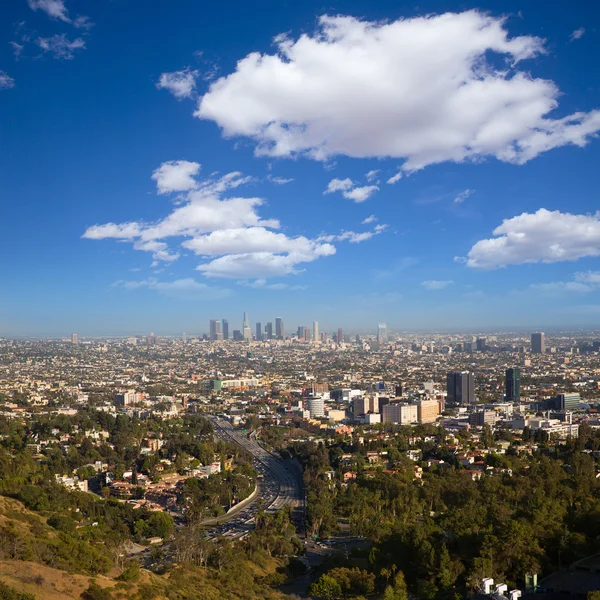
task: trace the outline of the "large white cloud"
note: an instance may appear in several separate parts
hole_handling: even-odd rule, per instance
[[[466,263],[469,267],[489,269],[526,263],[572,261],[583,257],[600,255],[600,215],[578,215],[547,210],[543,208],[534,213],[525,213],[506,220],[492,232],[496,237],[479,241],[471,248]]]
[[[195,115],[218,123],[225,136],[245,136],[257,141],[257,153],[275,156],[307,155],[320,161],[335,155],[405,158],[404,170],[412,170],[443,161],[460,161],[490,156],[518,165],[554,147],[572,144],[582,147],[600,128],[600,110],[557,118],[549,115],[557,108],[560,91],[552,81],[533,77],[518,67],[519,62],[544,52],[543,40],[532,36],[509,37],[505,20],[472,10],[461,13],[452,13],[386,22],[369,22],[346,16],[321,16],[317,32],[292,39],[282,34],[275,39],[278,52],[272,55],[254,52],[239,61],[234,72],[212,83],[208,92],[201,97]]]

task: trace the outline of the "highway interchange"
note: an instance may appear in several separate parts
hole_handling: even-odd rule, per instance
[[[254,526],[259,498],[266,513],[270,513],[291,506],[293,511],[293,520],[298,530],[304,527],[304,496],[301,472],[285,462],[280,458],[266,450],[254,439],[233,428],[228,420],[213,416],[211,420],[216,436],[224,440],[236,443],[253,455],[253,467],[259,475],[257,482],[258,490],[254,498],[246,503],[241,502],[239,508],[235,507],[226,515],[218,519],[218,523],[206,531],[206,538],[210,539],[219,536],[235,539],[243,538]]]

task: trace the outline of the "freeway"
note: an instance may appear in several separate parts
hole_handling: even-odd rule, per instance
[[[245,536],[248,531],[254,527],[254,521],[259,499],[261,499],[263,508],[268,514],[289,506],[292,510],[292,519],[298,530],[304,527],[304,494],[301,472],[272,453],[264,449],[255,439],[235,430],[229,421],[216,417],[210,418],[216,434],[220,438],[237,444],[253,455],[253,466],[259,474],[258,491],[255,498],[238,509],[234,508],[226,515],[219,519],[219,524],[207,531],[207,537],[211,538],[220,535],[232,538],[239,538]]]

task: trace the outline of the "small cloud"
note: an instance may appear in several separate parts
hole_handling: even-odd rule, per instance
[[[0,90],[3,89],[9,89],[15,87],[15,80],[11,77],[5,72],[4,71],[0,71]]]
[[[366,178],[368,182],[371,182],[375,180],[380,171],[381,170],[371,170],[366,174]]]
[[[41,10],[54,19],[61,20],[67,23],[71,23],[71,19],[68,16],[68,12],[63,0],[28,0],[29,7],[34,11]]]
[[[282,283],[273,283],[269,284],[265,279],[257,279],[253,281],[245,280],[241,280],[237,282],[238,285],[255,289],[263,289],[275,291],[299,291],[307,289],[307,286],[303,285],[293,285]]]
[[[188,67],[180,71],[162,73],[156,85],[157,89],[165,89],[172,93],[178,100],[186,98],[191,98],[195,94],[196,80],[199,74],[198,70],[193,70]]]
[[[75,51],[85,49],[85,41],[81,38],[77,38],[71,41],[67,38],[65,34],[57,34],[47,38],[38,38],[36,41],[37,45],[46,53],[52,53],[55,59],[61,60],[70,60],[74,58]]]
[[[292,182],[295,180],[292,178],[285,178],[276,176],[268,175],[267,180],[271,183],[278,185],[284,185]]]
[[[475,192],[475,190],[467,189],[460,193],[454,198],[453,202],[457,204],[461,204]]]
[[[13,49],[13,55],[17,61],[20,57],[24,49],[24,45],[18,43],[14,41],[9,42]]]
[[[350,178],[342,179],[335,178],[330,181],[324,194],[328,194],[333,193],[339,191],[347,191],[353,187],[354,183]]]
[[[403,176],[403,173],[400,171],[391,177],[387,180],[387,184],[394,184],[401,180]]]
[[[432,291],[441,290],[455,283],[451,280],[447,280],[443,281],[437,280],[427,280],[422,282],[421,281],[421,285],[428,290]]]
[[[77,16],[73,22],[74,26],[79,29],[88,30],[92,28],[95,24],[86,16]]]
[[[572,32],[569,38],[571,42],[580,39],[585,33],[585,29],[584,27],[580,27]]]
[[[370,215],[370,216],[364,219],[361,223],[361,224],[365,225],[373,223],[377,221],[378,219],[374,215]]]
[[[342,194],[345,198],[353,200],[356,203],[361,203],[369,199],[380,188],[376,185],[357,187],[349,191],[342,192]]]

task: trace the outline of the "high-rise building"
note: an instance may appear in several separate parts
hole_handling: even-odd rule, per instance
[[[304,338],[304,326],[298,326],[297,331],[297,336],[299,340],[303,340]]]
[[[272,322],[267,322],[267,323],[265,327],[265,335],[267,340],[273,339],[273,326]]]
[[[388,339],[387,324],[385,323],[378,323],[378,328],[377,341],[381,344],[387,343]]]
[[[324,399],[321,397],[309,397],[307,400],[307,406],[310,413],[310,418],[319,418],[325,416],[324,407]]]
[[[229,327],[228,320],[223,318],[222,323],[222,327],[223,339],[228,341],[229,337]]]
[[[487,346],[487,341],[485,337],[478,337],[476,343],[476,348],[478,351],[482,351],[486,350]]]
[[[263,339],[262,326],[261,322],[257,322],[256,325],[255,331],[256,341],[262,341]]]
[[[508,402],[520,402],[520,369],[516,367],[506,369],[505,395]]]
[[[338,328],[337,333],[337,343],[340,344],[344,341],[342,328]]]
[[[474,389],[474,378],[472,373],[465,371],[463,372],[453,372],[447,374],[447,400],[449,403],[462,404],[475,404]]]
[[[251,341],[252,339],[252,333],[251,329],[249,325],[249,321],[248,314],[244,311],[243,326],[242,331],[243,339],[247,341]]]
[[[284,326],[282,318],[278,317],[277,317],[275,321],[276,337],[278,339],[284,339]]]
[[[78,344],[78,335],[75,333],[74,332],[71,336],[71,343],[76,344]]]
[[[539,354],[545,354],[545,335],[542,331],[537,333],[531,333],[531,345],[532,353]]]
[[[440,413],[439,407],[440,408],[439,404],[437,400],[420,400],[417,402],[418,422],[422,424],[432,423],[436,421]]]
[[[383,406],[382,414],[382,422],[387,423],[393,423],[403,425],[407,425],[418,422],[418,407],[416,404],[400,403],[393,403]]]
[[[311,328],[305,327],[303,329],[303,338],[305,342],[310,342],[311,338],[311,334],[310,329]]]
[[[156,345],[157,341],[157,337],[155,336],[153,332],[145,338],[148,346],[151,346]]]
[[[221,326],[221,320],[210,320],[209,325],[210,330],[209,337],[210,340],[223,340],[224,337]]]
[[[313,341],[318,341],[320,340],[319,335],[319,325],[318,321],[313,321],[313,328],[312,337]]]
[[[233,330],[232,335],[232,339],[235,341],[242,341],[244,338],[241,331],[239,330]]]

